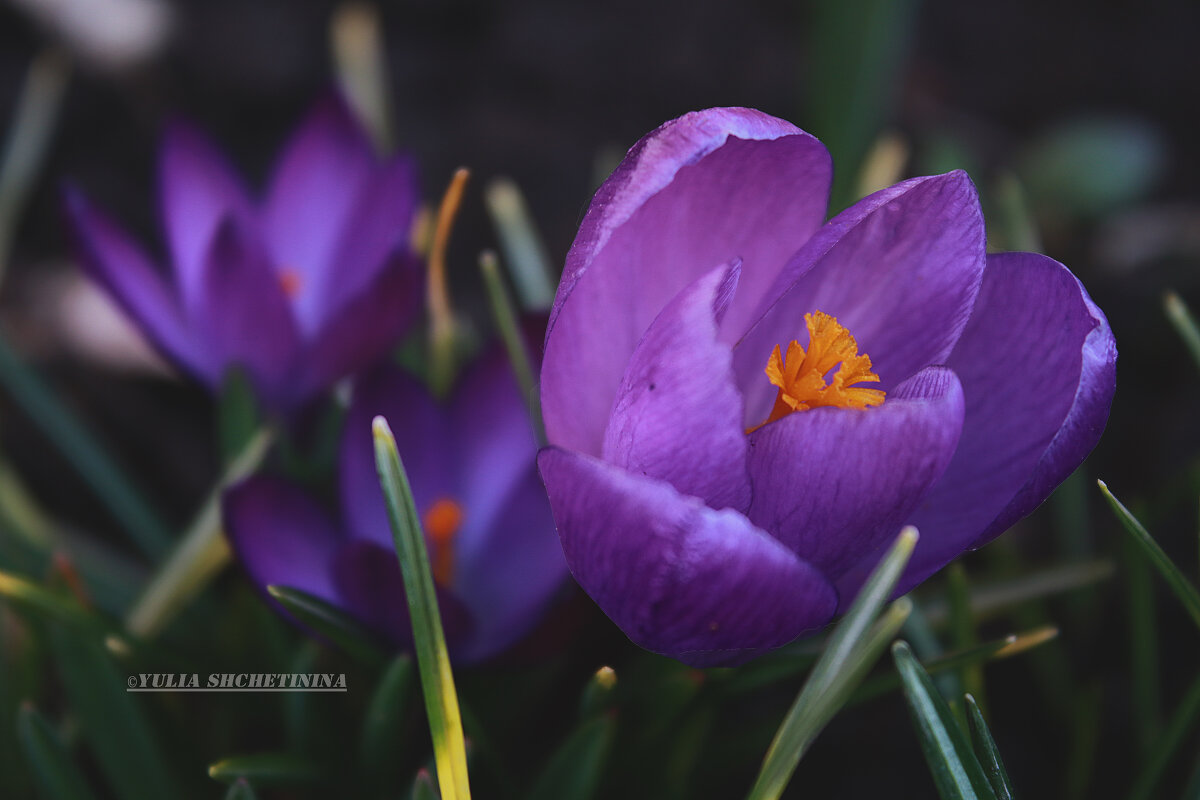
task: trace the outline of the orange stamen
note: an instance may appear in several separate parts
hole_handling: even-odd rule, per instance
[[[434,580],[440,586],[445,588],[450,586],[454,572],[454,557],[453,540],[461,526],[464,514],[462,507],[452,499],[443,497],[434,502],[425,513],[422,521],[431,546],[430,558]]]
[[[303,285],[303,279],[301,275],[297,270],[290,268],[282,268],[278,274],[278,279],[285,294],[289,299],[297,296]]]
[[[871,371],[871,361],[868,355],[858,353],[858,344],[849,331],[832,316],[820,311],[804,315],[810,339],[807,351],[794,339],[788,346],[786,356],[782,356],[780,347],[776,345],[769,359],[765,371],[771,383],[779,388],[774,407],[766,421],[745,431],[750,433],[791,413],[819,407],[834,407],[862,409],[883,404],[885,391],[854,386],[863,382],[879,382],[879,376]],[[827,384],[825,376],[840,364]]]

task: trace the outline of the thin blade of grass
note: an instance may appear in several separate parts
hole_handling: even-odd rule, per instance
[[[539,446],[544,446],[546,442],[541,407],[532,362],[521,331],[515,308],[505,286],[495,254],[485,250],[480,256],[479,263],[496,325],[503,341],[514,376],[521,394],[525,399],[529,414]]]
[[[552,756],[527,795],[527,800],[589,800],[596,796],[603,771],[615,735],[616,719],[609,715],[602,715],[582,724],[569,736]]]
[[[270,585],[266,588],[270,595],[301,622],[328,639],[357,661],[372,666],[381,666],[387,659],[368,630],[351,617],[336,607],[325,601],[301,590],[286,586]]]
[[[965,701],[970,727],[972,745],[988,780],[998,800],[1014,800],[1014,795],[1010,781],[996,745],[979,706],[971,695],[967,693]]]
[[[1200,717],[1200,678],[1196,678],[1191,685],[1172,716],[1164,732],[1158,739],[1150,750],[1148,762],[1137,778],[1130,794],[1130,800],[1145,800],[1155,796],[1155,789],[1164,772],[1179,749],[1193,731]]]
[[[433,745],[442,800],[466,800],[470,797],[462,722],[422,528],[405,471],[389,426],[383,417],[375,417],[372,427],[377,467],[387,504],[412,624],[414,643]]]
[[[906,643],[897,641],[892,648],[893,657],[904,684],[904,691],[921,746],[940,796],[945,800],[997,800],[990,784],[947,703],[936,690],[928,674],[924,671]]]
[[[230,786],[228,791],[225,796],[225,800],[258,800],[252,786],[246,778],[237,778]]]
[[[18,734],[29,770],[33,775],[44,796],[53,800],[90,800],[94,797],[85,780],[52,726],[31,704],[24,704],[18,712]]]
[[[208,774],[210,778],[223,783],[232,783],[242,779],[262,785],[294,785],[308,783],[319,777],[321,773],[311,759],[290,753],[259,753],[222,759],[208,766]]]
[[[544,245],[516,183],[509,178],[497,178],[488,183],[484,191],[485,204],[499,235],[502,250],[511,270],[522,308],[528,311],[547,312],[553,303],[557,281]]]
[[[1133,537],[1151,563],[1159,572],[1197,626],[1200,627],[1200,593],[1187,579],[1156,542],[1146,529],[1112,493],[1103,481],[1097,481],[1100,490],[1125,528]]]
[[[1191,312],[1179,295],[1171,291],[1164,295],[1164,309],[1168,319],[1184,342],[1196,363],[1200,367],[1200,328]]]

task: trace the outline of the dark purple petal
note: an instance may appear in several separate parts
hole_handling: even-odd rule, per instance
[[[277,409],[291,409],[300,399],[291,378],[299,342],[294,319],[283,289],[260,244],[232,220],[227,219],[218,228],[207,257],[200,297],[197,302],[197,327],[201,327],[220,370],[236,365],[245,368],[267,406]]]
[[[734,370],[746,400],[748,425],[767,417],[777,391],[762,374],[773,348],[795,339],[806,343],[804,314],[817,310],[833,315],[856,337],[860,352],[868,354],[885,391],[927,366],[943,363],[966,325],[984,271],[986,236],[976,191],[965,173],[958,171],[939,176],[913,179],[874,194],[844,212],[819,231],[789,265],[771,291],[779,296],[734,350]]]
[[[963,425],[963,391],[958,379],[950,369],[932,366],[895,388],[881,407],[862,409],[820,408],[791,414],[750,433],[749,467],[754,494],[749,519],[834,580],[864,557],[890,544],[926,492],[943,473],[954,454]]]
[[[373,171],[350,212],[346,225],[336,245],[329,269],[324,272],[312,288],[318,295],[323,314],[313,323],[320,328],[329,315],[337,315],[342,308],[375,282],[380,272],[395,261],[397,253],[410,251],[409,237],[419,200],[416,165],[408,155],[400,155]],[[416,264],[416,255],[410,258]]]
[[[481,660],[501,652],[532,630],[565,581],[567,569],[544,488],[531,459],[522,462],[524,475],[495,513],[472,526],[472,507],[466,507],[465,529],[455,552],[456,562],[453,589],[476,621],[474,634],[459,651],[460,658],[470,661]]]
[[[836,593],[821,573],[733,510],[714,511],[696,499],[681,495],[667,483],[631,474],[595,458],[551,447],[539,453],[539,463],[569,568],[580,585],[636,644],[696,666],[738,663],[787,642],[829,620],[837,604]]]
[[[922,535],[903,583],[908,587],[924,579],[963,551],[990,540],[1036,507],[1079,465],[1101,436],[1115,387],[1116,348],[1108,323],[1076,278],[1064,266],[1044,256],[1025,253],[991,255],[973,315],[948,362],[962,380],[967,403],[962,439],[951,465],[912,519]]]
[[[393,365],[376,369],[356,381],[353,398],[345,419],[339,455],[340,502],[352,537],[373,541],[386,547],[392,547],[392,536],[385,503],[376,469],[371,424],[373,417],[380,414],[388,420],[396,439],[398,451],[408,476],[419,513],[424,514],[433,503],[454,491],[455,461],[459,456],[451,445],[453,435],[445,409],[438,405],[424,386]]]
[[[422,266],[416,256],[404,249],[393,254],[368,284],[355,295],[342,303],[340,308],[323,326],[307,344],[298,392],[302,396],[325,390],[338,379],[362,370],[385,355],[399,341],[412,325],[421,307],[424,277]]]
[[[297,314],[305,331],[312,328],[311,320],[320,318],[324,300],[320,291],[314,291],[324,283],[323,274],[332,267],[337,245],[375,166],[370,143],[343,100],[332,93],[316,105],[285,147],[269,184],[264,211],[265,235],[273,259],[279,268],[292,271],[298,279]]]
[[[173,260],[179,291],[185,305],[190,306],[200,294],[207,253],[220,221],[231,217],[246,226],[253,224],[255,213],[245,187],[222,155],[201,132],[188,125],[176,122],[167,128],[161,148],[159,162],[159,190],[160,212]]]
[[[548,436],[553,443],[591,454],[599,454],[611,404],[631,353],[650,322],[681,289],[716,266],[740,258],[743,266],[740,290],[724,322],[725,331],[741,332],[775,275],[823,221],[831,173],[829,155],[819,142],[790,124],[752,110],[730,108],[692,113],[668,123],[639,141],[594,198],[570,252],[551,314],[542,377],[542,402]]]
[[[173,290],[139,247],[131,241],[105,216],[93,207],[77,189],[68,186],[64,193],[65,209],[72,230],[82,266],[92,279],[98,282],[134,321],[165,357],[187,372],[211,382],[213,378],[207,353],[193,337],[187,326]]]
[[[241,483],[225,493],[222,504],[226,533],[236,556],[257,586],[282,585],[298,589],[340,606],[344,603],[333,582],[332,559],[341,542],[338,531],[323,509],[298,488],[280,480],[260,476]]]
[[[630,472],[667,481],[681,493],[701,498],[713,509],[730,507],[744,513],[750,504],[750,484],[746,468],[747,438],[744,432],[742,400],[733,383],[730,346],[717,340],[719,327],[737,288],[740,266],[736,262],[709,272],[681,291],[655,319],[635,349],[617,393],[604,444],[603,459]]]
[[[394,549],[365,541],[351,541],[341,547],[333,558],[329,568],[346,611],[400,647],[408,647],[412,642],[411,622],[399,563]],[[463,645],[470,642],[474,624],[469,613],[458,598],[440,588],[436,591],[445,640],[456,660]]]

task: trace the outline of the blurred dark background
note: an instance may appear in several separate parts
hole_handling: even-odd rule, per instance
[[[420,0],[379,5],[397,144],[417,155],[426,199],[435,203],[455,166],[468,165],[476,177],[450,252],[458,300],[466,309],[482,311],[474,254],[496,242],[478,188],[499,175],[520,185],[554,262],[560,265],[596,184],[630,144],[657,125],[686,111],[717,105],[750,105],[793,121],[831,145],[845,202],[853,198],[857,168],[880,133],[901,146],[902,176],[966,167],[979,187],[993,225],[1015,184],[1031,210],[1043,251],[1071,266],[1109,316],[1121,352],[1118,391],[1106,437],[1067,490],[998,544],[966,560],[968,573],[1001,571],[1010,551],[1028,565],[1107,555],[1118,562],[1117,578],[1047,606],[1063,632],[1050,657],[1016,659],[988,667],[993,730],[1016,783],[1028,797],[1122,796],[1144,752],[1130,690],[1130,646],[1119,530],[1093,488],[1097,476],[1137,507],[1169,553],[1195,573],[1199,374],[1162,312],[1162,293],[1171,288],[1200,309],[1200,148],[1196,147],[1200,73],[1195,67],[1200,5],[1189,0],[973,3],[938,0],[852,3],[861,19],[830,9],[836,2],[609,2]],[[290,0],[188,0],[154,5],[170,24],[138,55],[86,52],[81,38],[31,12],[31,0],[0,3],[0,120],[8,119],[32,59],[49,44],[78,55],[41,175],[20,221],[0,302],[0,326],[177,524],[185,520],[216,475],[211,403],[198,388],[129,369],[114,371],[70,343],[57,293],[72,267],[57,209],[59,181],[70,175],[146,242],[157,237],[153,191],[158,131],[173,114],[190,118],[211,134],[258,186],[268,173],[274,152],[311,101],[334,82],[329,43],[334,3]],[[840,715],[800,766],[789,797],[928,797],[933,789],[896,695]],[[114,526],[104,509],[8,397],[0,397],[0,449],[45,506],[73,524],[103,533]],[[1195,631],[1156,581],[1164,710],[1196,673]],[[705,760],[697,778],[721,797],[743,792],[767,740],[751,737],[740,751]],[[633,657],[603,619],[583,609],[589,636],[575,638],[577,675]],[[729,722],[732,732],[747,720],[778,719],[796,687],[754,697]],[[1054,672],[1068,675],[1075,693],[1055,707]],[[1167,788],[1183,786],[1190,764],[1169,770]],[[988,624],[1004,634],[1017,623],[1007,617]],[[1083,535],[1064,545],[1063,524]]]

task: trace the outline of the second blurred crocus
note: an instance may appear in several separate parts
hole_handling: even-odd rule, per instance
[[[332,95],[318,103],[282,151],[262,201],[257,203],[224,158],[203,135],[182,123],[169,127],[161,149],[159,169],[159,208],[171,269],[164,274],[143,250],[71,186],[66,193],[67,212],[84,268],[137,323],[145,335],[178,368],[215,390],[233,365],[245,369],[264,405],[278,412],[293,412],[342,377],[362,369],[383,354],[405,333],[420,308],[422,269],[408,236],[419,199],[415,165],[403,154],[382,162],[375,156],[365,134],[340,97]]]
[[[234,488],[225,497],[226,528],[241,563],[256,584],[294,587],[336,605],[399,647],[411,642],[406,600],[374,457],[370,422],[378,414],[390,420],[424,527],[448,645],[454,659],[466,663],[494,656],[531,631],[566,578],[566,568],[545,494],[534,464],[536,444],[524,403],[504,360],[497,356],[481,361],[466,372],[449,402],[439,402],[421,385],[394,367],[381,368],[359,380],[346,420],[340,454],[341,519],[337,522],[299,488],[275,478],[257,477]]]

